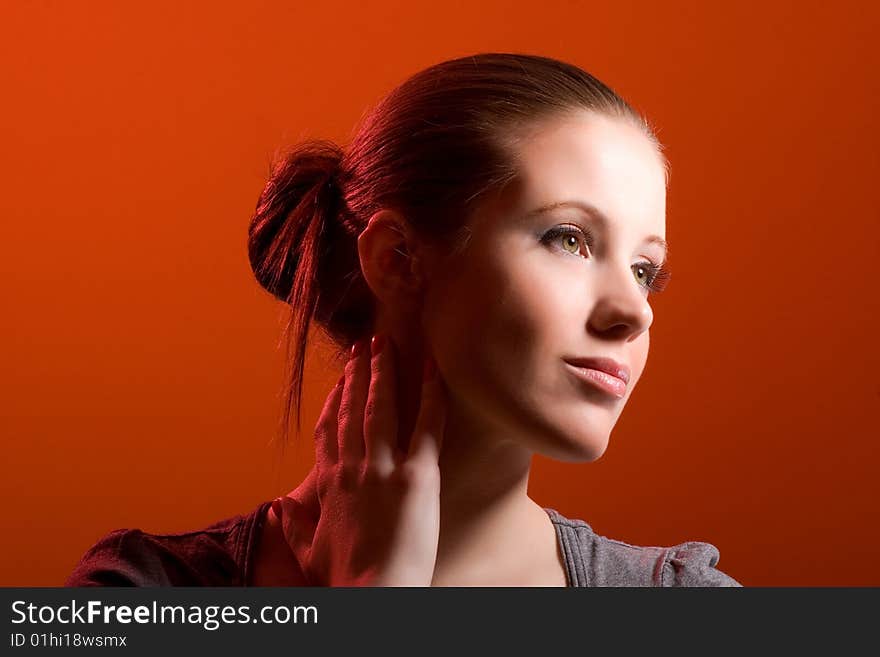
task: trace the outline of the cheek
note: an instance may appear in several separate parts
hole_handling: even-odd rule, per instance
[[[632,384],[629,387],[631,392],[641,377],[645,369],[650,347],[650,333],[647,329],[634,341],[631,351]]]
[[[514,357],[520,331],[515,320],[517,312],[515,304],[511,304],[505,293],[505,282],[497,271],[484,267],[479,270],[462,270],[441,289],[437,289],[429,323],[431,339],[445,375],[450,385],[469,393],[492,377],[500,365]]]
[[[578,330],[577,304],[572,302],[573,289],[539,278],[525,269],[512,271],[485,259],[479,268],[472,267],[458,272],[456,278],[436,291],[428,329],[445,377],[455,392],[485,410],[518,407],[530,410],[537,390],[554,387],[555,381],[545,380],[553,372],[552,363],[571,348],[563,334]]]

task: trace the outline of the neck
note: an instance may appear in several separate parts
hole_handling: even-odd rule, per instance
[[[531,463],[531,453],[469,420],[459,406],[453,404],[449,410],[441,458],[440,536],[434,581],[467,582],[509,581],[524,568],[524,561],[542,554],[538,547],[543,536],[538,527],[550,528],[546,513],[528,497],[528,485]]]
[[[446,423],[439,463],[441,475],[440,532],[434,582],[443,584],[509,582],[523,572],[529,559],[532,565],[547,554],[549,541],[555,546],[555,533],[545,511],[527,495],[532,453],[504,427],[489,422],[464,400],[455,396],[447,385]],[[400,415],[398,445],[406,453],[418,411],[421,393],[421,352],[398,350],[398,407]]]

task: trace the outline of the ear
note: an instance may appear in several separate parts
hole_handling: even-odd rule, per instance
[[[376,297],[390,307],[396,307],[414,300],[421,290],[423,282],[423,270],[418,251],[418,244],[411,229],[397,212],[387,209],[383,209],[373,215],[358,238],[358,250],[361,267],[367,283]]]

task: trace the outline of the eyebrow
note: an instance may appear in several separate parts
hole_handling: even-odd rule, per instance
[[[529,212],[524,217],[529,218],[549,212],[558,208],[571,207],[579,209],[585,212],[606,226],[611,223],[607,216],[597,208],[591,204],[584,202],[571,200],[573,201],[561,201],[547,204]],[[665,239],[657,235],[650,235],[643,241],[647,243],[655,243],[661,246],[664,252],[663,262],[664,264],[668,256],[669,247]]]

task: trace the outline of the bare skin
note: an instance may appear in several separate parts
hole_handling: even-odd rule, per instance
[[[566,585],[565,572],[554,528],[542,506],[528,496],[528,480],[533,453],[569,462],[595,461],[605,452],[611,432],[646,365],[652,312],[645,263],[659,265],[664,259],[666,185],[664,168],[653,144],[638,128],[622,120],[583,112],[539,123],[516,143],[521,174],[516,183],[485,203],[470,225],[472,233],[467,248],[451,262],[417,242],[392,210],[377,212],[358,240],[363,274],[381,304],[377,330],[391,337],[396,364],[397,446],[405,453],[420,406],[421,363],[426,352],[433,354],[448,397],[440,457],[439,534],[430,585]],[[284,520],[270,512],[257,558],[255,585],[270,585],[299,576],[290,555],[302,553],[320,513],[309,478],[284,497]],[[563,358],[609,356],[631,369],[624,397],[614,399],[573,377]],[[607,224],[572,204],[535,215],[535,209],[567,200],[591,205],[609,218]],[[578,238],[547,233],[560,225],[582,231]],[[393,255],[402,252],[411,256],[406,262]]]
[[[259,586],[300,586],[312,584],[346,586],[377,585],[452,586],[470,585],[491,586],[566,586],[566,578],[553,529],[543,511],[535,532],[520,537],[519,546],[530,551],[532,557],[521,571],[504,572],[499,580],[497,572],[473,572],[464,580],[442,580],[435,572],[439,530],[439,471],[437,467],[439,449],[422,438],[409,446],[410,457],[419,452],[427,471],[415,470],[420,478],[418,486],[383,485],[385,478],[367,479],[358,485],[337,487],[319,494],[323,468],[315,467],[304,482],[269,511],[262,533],[251,584]],[[437,423],[435,399],[424,393],[414,437],[442,433],[442,423]],[[332,426],[326,419],[332,416],[345,417],[338,406],[342,394],[338,385],[328,398],[319,426]],[[392,372],[392,346],[388,345],[384,357],[373,356],[373,372]],[[318,461],[325,464],[334,461],[319,450]],[[502,551],[497,556],[498,563],[504,563],[511,553]],[[326,442],[326,427],[318,435],[318,446]],[[383,415],[383,409],[374,401],[376,418]],[[547,563],[540,563],[543,553],[552,557]],[[377,388],[381,377],[375,376],[372,380]],[[349,372],[354,373],[358,366],[349,364]],[[349,522],[349,518],[362,519],[360,524]],[[412,557],[418,554],[424,555],[421,562]],[[391,551],[390,557],[373,558]],[[339,451],[346,449],[344,436]],[[393,430],[378,433],[391,436]],[[389,462],[389,473],[395,467]],[[373,463],[377,460],[374,446]]]

